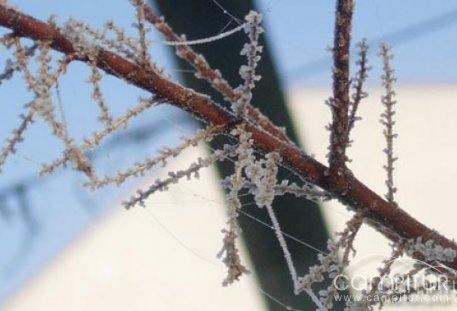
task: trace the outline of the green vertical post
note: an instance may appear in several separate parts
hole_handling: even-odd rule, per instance
[[[243,238],[245,243],[261,289],[289,307],[305,310],[314,310],[315,306],[306,295],[294,296],[292,283],[284,257],[272,229],[263,225],[242,213],[239,218]],[[189,40],[213,36],[226,27],[231,18],[214,1],[206,0],[155,0],[155,4],[178,34],[185,34]],[[283,196],[275,199],[274,208],[283,231],[306,243],[325,251],[328,235],[323,217],[319,208],[315,203],[290,196]],[[297,135],[288,111],[269,45],[267,41],[268,28],[261,38],[261,44],[264,48],[257,72],[263,77],[257,84],[253,92],[253,102],[274,124],[286,127],[288,136],[294,141],[298,142]],[[238,71],[247,59],[239,55],[243,46],[247,41],[247,36],[241,31],[235,35],[213,42],[192,47],[199,53],[203,54],[213,68],[218,68],[233,87],[242,84]],[[306,273],[309,266],[317,263],[317,252],[289,238],[287,242],[300,275]],[[242,19],[250,10],[254,10],[255,6],[253,0],[219,0],[218,3],[233,16]],[[211,96],[221,103],[223,98],[208,86],[206,81],[196,79],[192,74],[184,73],[182,79],[186,86]],[[243,211],[264,222],[270,223],[266,211],[255,206],[252,197],[243,199]],[[218,166],[219,175],[228,176],[233,172],[232,165],[221,162]],[[265,296],[267,310],[284,310],[284,307]],[[191,69],[191,67],[180,59],[175,58],[180,69]],[[290,172],[280,171],[281,177],[296,181]],[[225,142],[221,139],[211,144],[211,148],[219,148]],[[238,26],[232,22],[228,29]]]

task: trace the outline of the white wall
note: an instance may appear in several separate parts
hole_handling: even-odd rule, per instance
[[[127,211],[119,206],[90,228],[61,255],[6,303],[1,310],[22,311],[60,310],[71,311],[108,310],[112,311],[175,310],[261,310],[263,306],[259,291],[256,287],[254,278],[251,274],[233,286],[223,288],[221,284],[226,274],[225,266],[215,257],[223,245],[221,229],[225,227],[225,210],[222,193],[218,186],[214,170],[201,171],[201,179],[172,186],[168,192],[155,194],[147,203],[147,208],[138,207]],[[204,156],[205,148],[194,148],[177,161],[171,162],[173,167],[184,168],[200,156]],[[158,177],[156,172],[151,174],[154,181]]]
[[[226,270],[215,257],[221,246],[222,235],[219,231],[225,226],[223,199],[212,170],[205,170],[200,181],[183,183],[171,187],[169,192],[154,196],[148,203],[148,209],[138,208],[126,211],[118,207],[90,229],[47,268],[8,301],[3,310],[193,310],[262,310],[261,291],[255,284],[252,276],[243,279],[239,283],[227,288],[220,286]],[[457,170],[455,162],[457,125],[454,121],[457,115],[457,91],[454,86],[412,86],[397,88],[398,98],[397,130],[400,134],[395,146],[398,161],[396,175],[399,205],[421,221],[450,237],[456,237],[455,223],[455,200],[453,196]],[[384,193],[383,152],[384,144],[379,117],[382,110],[379,90],[371,90],[369,99],[359,108],[364,119],[356,124],[350,156],[353,160],[351,167],[359,178],[379,193]],[[291,105],[299,132],[303,134],[308,151],[315,153],[317,158],[324,161],[329,138],[324,126],[330,119],[328,108],[323,103],[329,95],[327,90],[308,89],[290,92]],[[358,273],[372,271],[381,264],[379,254],[388,255],[387,242],[368,227],[357,237],[360,258],[354,262],[351,271]],[[340,229],[351,214],[338,204],[328,204],[325,211],[329,223],[335,230]],[[185,167],[204,151],[199,148],[197,153],[189,153],[173,167]],[[401,310],[425,310],[428,306],[415,305]],[[455,306],[438,306],[435,310],[453,310]]]
[[[397,97],[395,130],[399,135],[395,142],[395,155],[400,158],[396,161],[395,180],[398,191],[396,200],[400,207],[428,226],[441,232],[449,238],[457,238],[455,200],[452,195],[455,191],[455,182],[457,175],[457,164],[455,160],[457,149],[457,123],[454,118],[457,114],[457,90],[454,85],[412,85],[396,87]],[[349,166],[359,179],[379,194],[384,195],[386,175],[382,167],[385,162],[385,155],[382,151],[386,145],[379,120],[384,108],[380,101],[382,89],[370,89],[368,98],[360,105],[361,121],[356,122],[352,137],[354,141],[353,145],[349,150],[349,156],[353,161]],[[289,97],[298,132],[303,135],[308,152],[315,154],[316,158],[325,163],[328,143],[328,131],[323,128],[331,119],[329,108],[323,103],[330,95],[329,90],[315,89],[290,91]],[[376,269],[381,266],[381,257],[390,255],[387,241],[371,228],[365,226],[357,237],[355,245],[358,250],[356,260],[352,262],[350,272],[360,275],[376,275]],[[351,214],[337,202],[325,205],[324,212],[331,227],[340,232]],[[402,306],[401,310],[427,310],[432,307],[436,310],[454,310],[457,304],[437,306],[416,304],[408,307]],[[396,306],[382,310],[398,310]]]

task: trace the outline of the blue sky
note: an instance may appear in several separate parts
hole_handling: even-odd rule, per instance
[[[353,42],[357,42],[366,37],[371,44],[371,50],[374,56],[377,52],[377,44],[382,40],[392,45],[395,56],[395,67],[400,83],[440,83],[453,82],[457,79],[455,50],[457,45],[454,39],[457,31],[457,3],[453,1],[436,1],[410,0],[394,1],[367,0],[356,2],[353,26]],[[262,0],[260,4],[265,16],[268,36],[276,52],[278,65],[282,72],[284,81],[295,86],[327,84],[330,80],[329,70],[331,55],[324,50],[332,43],[334,1],[302,1],[298,0],[278,1]],[[375,66],[371,76],[379,76],[379,66]],[[374,65],[380,64],[373,56],[370,62]],[[375,79],[370,82],[377,83]]]
[[[79,175],[61,170],[55,176],[37,182],[35,177],[41,163],[50,161],[61,148],[43,124],[36,122],[18,153],[7,162],[0,183],[1,205],[0,234],[3,238],[0,247],[0,301],[55,255],[86,226],[93,222],[106,206],[111,206],[134,184],[130,183],[121,189],[111,188],[95,193],[82,190],[78,186],[82,180]],[[364,37],[373,43],[371,64],[375,67],[370,75],[369,84],[378,84],[379,62],[375,57],[378,41],[383,40],[392,43],[395,56],[394,65],[400,83],[455,83],[457,79],[457,39],[457,2],[449,0],[432,1],[420,0],[368,0],[356,2],[353,40],[357,41]],[[331,55],[325,50],[332,42],[334,1],[259,0],[259,7],[265,18],[266,34],[276,57],[276,62],[285,87],[328,86],[330,82]],[[56,14],[60,23],[71,16],[99,28],[109,18],[129,30],[132,20],[133,9],[127,0],[59,1],[51,0],[31,1],[8,1],[30,15],[46,20],[52,14]],[[136,121],[131,128],[135,130],[154,122],[170,125],[171,131],[157,133],[145,138],[130,136],[122,137],[132,142],[127,148],[113,151],[108,147],[100,162],[102,171],[113,171],[118,165],[125,166],[165,144],[173,144],[181,134],[173,120],[182,116],[177,110],[161,107]],[[69,129],[76,137],[88,136],[92,128],[97,128],[95,108],[90,99],[90,90],[85,82],[89,71],[83,66],[75,65],[60,86],[64,108],[68,117]],[[3,141],[18,122],[17,115],[23,110],[22,105],[32,98],[15,79],[0,86],[0,97],[3,103],[0,131],[0,140]],[[141,95],[147,95],[138,89],[123,87],[123,83],[111,78],[105,78],[102,87],[109,90],[107,101],[113,103],[114,113],[119,115]],[[24,224],[24,213],[19,212],[21,205],[14,193],[21,191],[21,187],[7,188],[23,180],[27,181],[25,186],[33,217],[32,223]],[[162,46],[156,44],[151,51],[160,64],[175,74],[173,65]],[[3,50],[0,54],[0,64],[5,62]],[[208,35],[217,34],[220,30],[215,28]],[[205,0],[210,5],[216,5],[212,0]],[[191,126],[182,125],[183,132]],[[221,18],[228,19],[221,10]],[[36,237],[30,240],[31,232]]]

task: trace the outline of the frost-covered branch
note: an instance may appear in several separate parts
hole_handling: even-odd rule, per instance
[[[197,146],[199,142],[204,141],[208,142],[211,141],[212,137],[225,128],[223,127],[210,127],[203,130],[199,130],[194,136],[189,138],[186,137],[182,138],[183,142],[173,148],[164,148],[158,151],[159,155],[153,158],[149,158],[143,161],[135,163],[132,167],[124,171],[118,171],[114,176],[106,176],[102,179],[90,182],[87,185],[93,188],[98,188],[103,187],[109,184],[113,184],[120,185],[127,179],[130,177],[143,176],[144,173],[160,163],[164,167],[169,159],[177,157],[181,152],[192,146]]]
[[[196,77],[205,80],[218,92],[223,96],[225,100],[231,103],[236,102],[240,99],[241,94],[238,92],[228,83],[219,70],[211,68],[210,64],[206,60],[204,56],[197,53],[193,50],[191,46],[185,45],[176,45],[177,56],[178,56],[187,62],[196,69]],[[277,138],[293,145],[293,142],[286,136],[284,129],[276,126],[257,109],[250,104],[248,104],[247,108],[249,116],[252,120],[268,133]],[[165,22],[164,17],[158,17],[147,5],[144,8],[146,19],[150,22],[163,34],[165,38],[171,42],[182,42],[186,40],[183,37],[176,34],[169,24]],[[243,28],[245,28],[246,24],[242,24]]]
[[[386,182],[387,190],[386,198],[389,203],[395,204],[394,195],[397,190],[394,184],[393,171],[394,173],[394,163],[398,158],[394,156],[393,145],[394,139],[398,136],[393,129],[395,124],[394,117],[395,113],[394,106],[396,104],[395,95],[393,88],[393,84],[395,81],[394,71],[390,65],[390,61],[393,57],[389,52],[389,48],[386,44],[382,44],[380,53],[383,63],[383,76],[382,74],[383,85],[385,89],[385,93],[381,99],[382,102],[385,107],[385,111],[381,116],[381,122],[385,128],[383,132],[386,140],[386,148],[383,150],[387,158],[386,164],[384,167],[387,174],[387,178]]]
[[[334,42],[332,50],[333,56],[333,97],[328,101],[332,114],[332,121],[330,125],[330,142],[328,158],[329,164],[329,173],[334,191],[345,192],[349,188],[348,171],[346,165],[347,158],[346,151],[349,141],[348,135],[350,98],[349,93],[350,84],[349,57],[353,8],[353,0],[337,0],[334,36]]]
[[[145,190],[140,190],[124,204],[127,209],[137,204],[143,205],[150,195],[157,191],[162,191],[183,178],[198,178],[199,170],[218,161],[234,161],[234,173],[223,182],[228,188],[229,218],[224,232],[223,247],[219,255],[228,268],[228,275],[223,284],[231,284],[248,271],[241,261],[236,243],[239,233],[237,218],[242,206],[239,196],[241,189],[248,189],[258,207],[266,209],[276,236],[287,263],[295,291],[305,291],[322,311],[331,308],[336,290],[334,284],[316,294],[311,286],[323,281],[325,277],[333,278],[349,264],[349,258],[355,253],[353,242],[362,224],[368,224],[399,245],[403,245],[406,254],[426,262],[439,263],[443,269],[457,268],[457,245],[419,222],[399,208],[393,199],[393,137],[393,77],[387,48],[383,47],[384,72],[383,81],[386,92],[382,100],[387,108],[382,121],[386,128],[387,179],[388,193],[385,201],[359,181],[347,167],[346,148],[350,145],[349,134],[357,118],[356,114],[359,103],[366,95],[363,88],[367,70],[367,47],[364,41],[359,45],[359,71],[353,81],[354,95],[349,97],[349,51],[353,0],[338,0],[335,28],[333,82],[333,97],[328,101],[333,117],[330,127],[329,168],[305,154],[287,138],[284,132],[275,126],[252,107],[252,91],[258,78],[256,68],[260,58],[260,14],[251,11],[242,27],[250,37],[241,54],[246,56],[247,64],[239,69],[244,83],[234,90],[217,70],[213,70],[202,56],[195,53],[184,36],[178,36],[162,19],[155,16],[142,0],[131,0],[136,10],[138,38],[129,37],[112,22],[107,23],[102,32],[94,30],[84,23],[69,19],[60,30],[54,21],[43,22],[0,4],[0,25],[12,29],[12,34],[0,38],[1,44],[14,48],[14,62],[9,63],[1,79],[8,79],[14,71],[20,70],[26,85],[33,96],[27,112],[0,155],[0,166],[15,149],[29,125],[36,117],[42,119],[64,145],[64,155],[43,168],[43,172],[50,172],[61,165],[72,164],[73,168],[86,174],[89,179],[88,185],[96,188],[112,183],[121,183],[131,176],[141,175],[154,166],[180,154],[183,150],[217,134],[229,135],[240,143],[213,152],[207,158],[200,158],[185,169],[169,172],[166,178],[154,182]],[[206,123],[208,128],[174,148],[162,150],[157,157],[139,162],[124,171],[99,179],[86,152],[100,144],[102,140],[119,128],[126,127],[130,119],[161,102],[171,103]],[[356,214],[335,243],[329,242],[329,253],[318,257],[320,264],[310,268],[309,273],[303,277],[298,277],[284,234],[272,206],[275,197],[287,193],[310,199],[338,199]],[[92,94],[101,111],[99,119],[104,127],[78,144],[69,133],[62,108],[61,117],[52,102],[53,88],[73,60],[85,63],[91,70],[89,80],[93,87]],[[147,21],[161,31],[169,42],[174,42],[179,55],[197,69],[197,76],[206,79],[232,106],[232,111],[227,110],[207,96],[173,82],[152,61],[148,54]],[[112,117],[99,85],[103,71],[151,93],[153,99],[144,101],[118,118]],[[31,53],[22,47],[21,38],[30,38],[38,51],[36,70],[30,70],[29,61]],[[279,167],[285,168],[303,180],[303,186],[277,180]],[[53,63],[51,49],[63,53],[63,57]],[[390,267],[387,263],[380,272],[381,276],[389,273]],[[214,37],[195,41],[201,43],[213,41]],[[231,31],[215,38],[220,39]],[[398,258],[399,252],[390,257]],[[53,64],[58,64],[54,71]]]
[[[238,90],[240,95],[238,100],[232,103],[232,109],[236,115],[241,119],[245,119],[248,115],[247,107],[252,102],[252,91],[255,87],[255,83],[261,79],[261,76],[256,75],[256,68],[261,58],[259,54],[262,52],[262,47],[259,43],[259,35],[263,32],[263,28],[259,26],[262,19],[260,14],[252,10],[246,17],[247,24],[245,27],[245,31],[248,35],[250,42],[245,44],[240,54],[246,56],[247,60],[247,65],[242,65],[239,70],[240,76],[244,81],[244,85],[240,86]]]
[[[250,133],[253,143],[253,147],[266,154],[273,152],[278,152],[282,159],[282,164],[290,169],[300,177],[317,186],[326,190],[345,204],[356,210],[368,209],[366,217],[379,227],[384,227],[389,231],[394,232],[403,238],[408,239],[422,237],[426,239],[431,239],[443,247],[457,250],[457,245],[437,232],[422,224],[398,207],[387,202],[353,176],[347,176],[350,186],[344,194],[335,190],[334,184],[330,183],[327,173],[328,168],[314,159],[306,155],[296,147],[253,124],[247,123],[244,129]],[[123,79],[131,84],[157,95],[161,98],[190,113],[196,118],[213,125],[221,125],[236,124],[237,120],[236,116],[226,110],[206,96],[195,92],[169,80],[160,73],[153,70],[146,70],[135,63],[115,53],[99,47],[97,52],[96,65],[107,73]],[[36,19],[6,6],[0,6],[0,25],[14,31],[15,35],[32,39],[36,41],[47,40],[51,48],[67,55],[73,55],[75,61],[89,62],[88,57],[77,52],[71,41],[67,38],[53,25]],[[457,268],[457,261],[442,263],[451,268]]]
[[[352,99],[350,103],[349,114],[348,135],[354,126],[355,122],[361,118],[357,116],[358,106],[364,98],[368,97],[368,93],[364,91],[364,84],[368,76],[368,72],[371,68],[368,63],[367,55],[369,46],[365,38],[358,44],[359,52],[359,58],[356,63],[359,68],[355,78],[352,80],[354,92],[351,97]]]
[[[198,179],[200,169],[208,167],[217,161],[223,161],[227,155],[232,152],[232,146],[227,146],[222,150],[218,150],[214,151],[211,155],[205,158],[198,158],[196,162],[192,163],[188,168],[184,170],[180,170],[176,172],[169,172],[168,177],[162,180],[158,179],[150,186],[145,190],[137,190],[136,195],[131,197],[128,201],[123,202],[123,206],[128,209],[138,204],[139,205],[144,206],[146,200],[149,196],[158,191],[164,191],[168,189],[169,185],[177,183],[180,180],[185,177],[189,180],[193,177]]]

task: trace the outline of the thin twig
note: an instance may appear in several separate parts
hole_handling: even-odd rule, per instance
[[[359,69],[353,83],[354,93],[352,96],[352,101],[350,102],[348,132],[348,136],[353,128],[356,121],[360,119],[360,117],[357,117],[357,113],[359,105],[364,98],[368,97],[368,93],[363,90],[364,84],[368,76],[367,72],[370,68],[367,57],[368,51],[368,46],[367,42],[364,38],[358,45],[359,51],[359,58],[356,63],[359,67]]]
[[[390,53],[390,48],[385,44],[381,44],[381,49],[380,53],[383,63],[383,76],[382,74],[383,85],[385,89],[385,94],[381,97],[382,102],[385,107],[385,111],[381,116],[380,122],[385,126],[383,133],[386,140],[386,148],[383,150],[386,155],[386,165],[384,165],[387,175],[386,185],[387,187],[387,192],[385,196],[388,202],[395,205],[394,195],[397,190],[394,184],[393,171],[394,173],[394,163],[398,157],[394,157],[393,142],[398,135],[394,133],[393,129],[395,122],[393,119],[395,113],[394,108],[396,101],[394,100],[395,94],[393,90],[393,83],[395,82],[394,71],[390,65],[390,61],[393,57]]]

